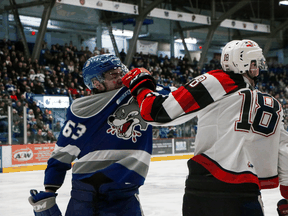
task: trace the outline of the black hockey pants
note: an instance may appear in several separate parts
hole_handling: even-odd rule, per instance
[[[186,186],[183,201],[183,216],[253,216],[264,216],[260,192],[256,184],[231,184],[223,182],[215,178],[203,167],[194,161],[189,160],[188,164],[189,170],[189,175],[186,181]]]

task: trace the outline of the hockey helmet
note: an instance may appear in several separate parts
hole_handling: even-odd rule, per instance
[[[96,87],[93,84],[93,80],[95,79],[99,81],[99,82],[103,84],[104,80],[104,73],[110,70],[120,68],[122,71],[123,75],[127,73],[128,72],[128,68],[120,61],[120,59],[115,56],[111,54],[102,54],[104,55],[99,55],[89,58],[85,63],[82,70],[83,72],[83,77],[85,85],[91,90]]]
[[[243,39],[245,40],[234,40],[226,44],[222,51],[221,58],[221,65],[224,71],[233,71],[234,73],[241,74],[248,72],[250,68],[251,61],[255,61],[255,64],[256,62],[258,68],[262,70],[267,70],[266,61],[263,55],[262,50],[257,43],[251,40]]]

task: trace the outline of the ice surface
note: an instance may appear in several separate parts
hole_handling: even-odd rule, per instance
[[[182,197],[184,193],[184,184],[188,170],[186,164],[188,160],[177,160],[154,162],[151,163],[148,175],[146,179],[145,185],[140,188],[140,199],[145,216],[181,216],[182,201]],[[28,201],[29,193],[30,189],[43,190],[44,171],[31,171],[27,172],[7,173],[0,173],[0,216],[34,216],[32,207]],[[262,190],[262,197],[264,204],[265,216],[277,216],[276,205],[281,198],[281,196],[278,188],[276,189]],[[58,190],[57,203],[63,215],[70,197],[71,179],[71,171],[69,171],[66,176],[63,186]]]

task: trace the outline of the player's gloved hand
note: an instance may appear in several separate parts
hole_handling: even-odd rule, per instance
[[[288,216],[288,200],[284,199],[281,199],[277,204],[277,211],[279,215],[280,216]]]
[[[149,71],[144,68],[135,68],[127,73],[122,79],[123,84],[130,89],[131,93],[132,96],[136,97],[138,93],[138,90],[142,88],[147,88],[153,90],[151,91],[155,91],[156,87],[156,82]]]
[[[56,199],[57,193],[55,193],[40,191],[40,193],[39,194],[37,190],[32,189],[30,192],[31,196],[28,199],[29,202],[33,207],[34,212],[35,216],[60,216],[62,215],[56,203]]]

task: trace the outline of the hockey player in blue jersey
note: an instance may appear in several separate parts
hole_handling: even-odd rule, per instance
[[[144,182],[149,166],[152,149],[152,128],[141,118],[137,102],[130,96],[130,90],[122,85],[122,77],[129,71],[118,58],[112,55],[101,55],[89,58],[83,68],[83,75],[85,84],[95,94],[77,99],[72,103],[67,112],[67,119],[61,131],[53,152],[50,158],[46,169],[44,182],[45,190],[39,193],[35,190],[30,191],[29,203],[33,206],[35,216],[59,216],[61,213],[55,201],[57,189],[61,187],[67,170],[71,169],[71,162],[75,162],[72,168],[72,185],[71,198],[67,207],[65,216],[107,216],[139,216],[143,215],[138,197],[138,189]]]

